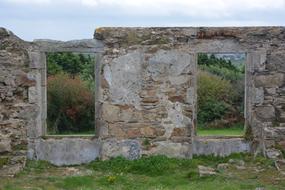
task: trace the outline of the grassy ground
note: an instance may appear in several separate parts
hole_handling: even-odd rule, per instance
[[[217,129],[213,129],[205,128],[207,129],[198,128],[197,133],[198,136],[243,136],[244,134],[244,129],[242,128],[225,128]]]
[[[199,125],[198,126],[197,131],[197,135],[200,136],[243,136],[244,134],[244,124],[236,124],[231,127],[223,128],[210,128]]]
[[[144,190],[148,189],[153,190],[243,190],[254,190],[258,187],[263,187],[267,190],[280,190],[285,189],[285,176],[281,176],[274,167],[272,161],[259,157],[255,159],[248,155],[242,155],[238,154],[227,158],[207,157],[199,157],[191,160],[187,159],[172,159],[162,156],[144,157],[138,160],[133,161],[129,161],[122,158],[116,158],[109,161],[95,161],[87,165],[82,166],[64,167],[56,167],[44,162],[29,161],[24,171],[14,178],[0,178],[0,190],[57,190],[93,190],[97,189],[128,190]],[[227,162],[230,158],[239,159],[243,159],[246,163],[244,168],[239,168],[233,164],[226,170],[218,172],[216,176],[210,177],[199,177],[197,167],[199,165],[211,166],[215,168],[217,164]]]

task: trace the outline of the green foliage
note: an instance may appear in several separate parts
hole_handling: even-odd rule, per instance
[[[198,104],[206,102],[209,99],[211,99],[223,101],[228,101],[230,102],[234,95],[233,91],[233,87],[232,87],[230,82],[221,78],[217,76],[204,71],[199,71],[198,76]]]
[[[104,161],[96,161],[92,163],[91,164],[91,165],[94,170],[105,171],[112,171],[118,173],[125,173],[142,174],[150,176],[157,176],[162,174],[165,173],[171,172],[171,170],[175,168],[177,163],[175,159],[171,159],[166,157],[167,156],[153,156],[151,157],[142,157],[141,159],[135,160],[128,160],[122,157],[117,157],[110,160]]]
[[[36,161],[28,160],[26,164],[26,166],[22,172],[22,175],[24,175],[29,172],[33,172],[38,173],[44,172],[45,170],[50,168],[54,168],[56,166],[54,166],[48,162],[46,161]]]
[[[80,70],[80,75],[79,75],[81,79],[87,83],[89,89],[91,89],[94,93],[95,91],[95,75],[94,77],[95,67],[94,60],[89,56],[87,61],[85,65],[84,63],[82,66],[81,72]]]
[[[199,107],[200,105],[198,112],[199,117],[198,118],[201,123],[209,122],[213,121],[217,119],[222,119],[222,118],[225,114],[227,110],[226,104],[222,101],[218,101],[213,99],[208,99],[207,101],[200,104]]]
[[[66,74],[57,74],[48,78],[48,89],[47,93],[48,99],[48,106],[47,110],[48,116],[48,129],[50,133],[55,134],[60,134],[68,132],[77,132],[88,131],[93,130],[94,124],[94,97],[93,93],[84,82],[77,75],[75,78],[71,78]]]
[[[239,80],[243,80],[244,76],[244,74],[240,72],[235,71],[237,70],[232,70],[215,65],[199,65],[199,67],[201,70],[208,71],[208,72],[220,77],[225,80],[232,82]]]
[[[86,56],[82,54],[77,54],[69,52],[57,52],[53,53],[48,53],[47,56],[48,73],[49,75],[53,75],[58,74],[58,73],[63,71],[70,74],[70,75],[74,76],[78,74],[82,73],[84,67],[85,68],[91,69],[87,72],[93,76],[94,75],[92,71],[91,71],[94,67],[94,59],[89,55]]]
[[[234,91],[229,81],[221,79],[220,77],[210,74],[204,71],[200,71],[198,75],[198,122],[201,123],[210,122],[215,120],[216,119],[221,119],[225,114],[228,109],[227,105],[232,103],[232,100],[235,95],[234,96]]]
[[[58,189],[71,190],[118,189],[130,190],[161,189],[166,190],[179,189],[195,190],[199,189],[204,190],[211,190],[215,189],[228,190],[234,190],[255,189],[259,186],[269,190],[284,189],[284,177],[273,167],[274,161],[259,156],[255,157],[249,154],[241,154],[237,153],[226,157],[202,156],[194,156],[193,159],[186,159],[168,158],[164,156],[152,156],[139,159],[145,161],[128,160],[121,158],[115,158],[111,160],[101,161],[98,160],[84,166],[60,167],[56,167],[41,161],[28,161],[24,173],[13,178],[0,178],[0,189],[6,190],[33,189],[53,190]],[[228,169],[218,172],[214,177],[200,177],[197,169],[198,165],[210,166],[216,168],[219,163],[228,163],[229,159],[234,159],[235,161],[244,160],[246,167],[242,170],[236,168],[235,164],[230,164]],[[142,166],[150,167],[150,170],[139,171]],[[259,173],[252,169],[257,167]],[[163,166],[163,171],[158,167]]]
[[[49,60],[47,66],[47,71],[48,75],[54,75],[60,73],[64,72],[63,71],[63,70],[62,66],[58,65],[56,62],[52,61],[49,62]]]
[[[277,149],[281,151],[283,157],[285,157],[285,150],[280,144],[276,144],[275,147]]]
[[[253,141],[254,137],[253,135],[252,128],[251,126],[246,126],[245,131],[245,135],[244,136],[247,141]]]
[[[146,139],[143,140],[142,144],[143,146],[147,146],[151,145],[150,140],[146,138]]]
[[[214,166],[218,163],[226,162],[225,161],[230,158],[225,158],[210,156],[200,156],[195,159],[190,160],[188,159],[184,159],[170,158],[160,155],[155,156],[146,156],[136,160],[128,160],[122,157],[118,157],[103,161],[95,161],[89,164],[87,168],[92,167],[96,171],[103,171],[108,172],[106,171],[117,173],[129,173],[142,175],[153,176],[168,175],[172,173],[173,171],[178,170],[178,171],[187,168],[191,170],[196,170],[198,165],[205,165]]]
[[[78,188],[82,189],[83,187],[87,187],[92,186],[92,185],[94,182],[93,178],[90,176],[72,176],[65,178],[65,179],[57,185],[60,187],[64,187],[66,189],[71,189]]]
[[[234,66],[230,60],[228,61],[224,59],[215,57],[214,53],[209,56],[206,54],[199,54],[198,59],[198,63],[199,65],[214,66],[218,66],[218,67],[227,69],[232,71],[239,72],[240,70],[236,67]]]
[[[117,178],[117,177],[113,175],[109,175],[108,177],[107,175],[107,179],[108,183],[113,184],[114,184]]]
[[[87,133],[94,130],[94,102],[95,82],[94,69],[95,65],[94,58],[89,55],[66,52],[47,53],[48,83],[47,93],[48,97],[48,115],[47,122],[49,134],[56,134]]]
[[[95,87],[95,78],[94,74],[95,70],[95,59],[91,55],[77,54],[69,52],[57,52],[53,53],[48,53],[47,56],[47,60],[48,76],[63,73],[68,73],[73,79],[75,76],[79,76],[82,80],[86,81],[90,89],[94,91]]]
[[[231,125],[230,123],[241,122],[243,116],[243,112],[244,82],[244,67],[241,63],[238,67],[234,66],[231,61],[227,61],[221,58],[217,58],[213,55],[209,56],[206,54],[199,54],[198,59],[199,70],[198,77],[198,115],[197,119],[200,126],[216,126],[217,124],[227,127]],[[220,120],[227,120],[230,122],[216,122]],[[222,123],[227,123],[226,126]]]
[[[0,157],[0,169],[5,165],[7,164],[9,160],[8,157]]]

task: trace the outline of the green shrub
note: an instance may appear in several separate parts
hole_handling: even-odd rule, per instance
[[[231,81],[229,82],[234,82],[238,80],[243,80],[244,77],[244,73],[238,72],[235,70],[231,70],[226,68],[220,67],[216,65],[208,65],[210,66],[204,65],[200,65],[199,67],[201,70],[208,71],[208,72],[218,76],[222,78],[223,79]]]
[[[80,54],[68,52],[54,52],[52,53],[47,53],[47,70],[48,76],[54,75],[62,73],[66,73],[70,75],[73,79],[76,76],[78,76],[88,84],[89,88],[93,90],[94,92],[95,86],[95,78],[94,74],[95,68],[95,58],[88,54]]]
[[[243,119],[244,99],[243,101],[244,93],[244,68],[242,64],[239,67],[232,64],[231,61],[227,61],[221,58],[217,58],[213,55],[209,56],[206,54],[200,54],[198,58],[199,71],[198,72],[198,115],[197,119],[200,126],[211,127],[217,126],[216,124],[220,125],[224,127],[228,127],[235,122],[241,122]],[[226,125],[222,124],[225,123]]]
[[[222,58],[218,58],[213,54],[212,53],[209,57],[207,54],[202,53],[198,55],[198,62],[199,66],[205,65],[206,66],[217,66],[217,67],[229,70],[236,72],[238,72],[242,71],[242,67],[241,69],[232,64],[233,63],[229,60],[226,60]]]
[[[0,157],[0,169],[5,165],[7,164],[9,160],[8,157]]]
[[[84,132],[93,130],[94,126],[94,101],[93,92],[88,88],[87,84],[83,81],[77,76],[70,78],[68,74],[63,73],[48,77],[47,97],[48,105],[47,109],[48,117],[47,123],[49,132],[59,134],[65,133],[80,132]]]
[[[207,102],[209,99],[231,103],[234,96],[235,96],[233,87],[229,81],[225,80],[218,76],[208,73],[210,72],[203,71],[199,71],[198,74],[198,104],[200,105]]]
[[[208,100],[204,102],[199,105],[198,116],[198,122],[201,123],[205,123],[210,122],[215,120],[220,119],[224,116],[227,110],[227,106],[226,105],[223,101],[219,101],[212,99],[208,99]]]

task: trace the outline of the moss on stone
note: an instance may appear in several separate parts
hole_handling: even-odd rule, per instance
[[[277,144],[276,143],[275,148],[281,151],[283,158],[285,158],[285,150],[281,145]]]
[[[252,141],[254,139],[252,131],[252,127],[248,125],[249,126],[246,126],[244,138],[249,141]]]
[[[27,150],[27,145],[25,144],[20,144],[13,146],[13,150],[17,151],[18,150]]]
[[[8,163],[9,160],[8,157],[0,157],[0,168],[1,168]]]
[[[165,44],[170,43],[170,42],[169,38],[163,37],[159,38],[156,42],[158,44]]]
[[[128,33],[127,36],[127,40],[128,44],[135,44],[140,42],[141,40],[141,38],[140,40],[134,31],[132,31]]]

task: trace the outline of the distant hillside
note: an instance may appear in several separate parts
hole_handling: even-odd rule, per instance
[[[218,54],[213,54],[218,58],[222,58],[226,60],[230,60],[232,63],[234,65],[238,67],[240,67],[240,66],[245,64],[246,58],[246,54],[244,53],[220,53]],[[210,55],[212,54],[207,54]]]

